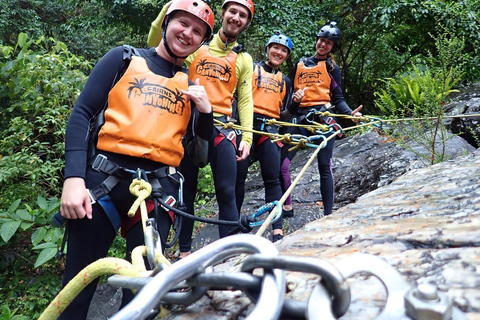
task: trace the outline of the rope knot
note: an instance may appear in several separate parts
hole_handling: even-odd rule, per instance
[[[130,185],[129,190],[131,194],[137,197],[137,198],[133,204],[128,212],[128,217],[133,217],[141,203],[147,199],[150,195],[152,190],[151,184],[142,179],[134,179]]]

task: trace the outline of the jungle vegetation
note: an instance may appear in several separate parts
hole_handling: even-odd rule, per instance
[[[145,0],[3,0],[0,9],[0,292],[1,319],[33,319],[38,317],[59,290],[63,261],[55,259],[64,231],[51,225],[50,219],[58,210],[63,178],[63,154],[65,126],[72,108],[95,62],[111,48],[124,44],[145,47],[150,24],[167,1]],[[344,37],[334,56],[343,73],[342,87],[347,101],[351,106],[364,105],[363,113],[388,117],[428,114],[436,116],[452,90],[480,80],[480,0],[256,0],[254,22],[239,40],[256,61],[264,58],[264,46],[269,36],[277,29],[291,36],[295,49],[282,68],[287,75],[298,59],[313,54],[315,38],[320,27],[328,21],[336,21]],[[213,186],[202,180],[199,202],[213,194]],[[224,0],[207,1],[218,14]],[[114,248],[112,254],[123,255]],[[220,27],[217,18],[216,31]]]

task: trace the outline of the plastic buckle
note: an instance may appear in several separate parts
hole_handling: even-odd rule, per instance
[[[91,166],[93,167],[91,168],[97,171],[100,171],[100,169],[105,161],[107,160],[107,158],[106,156],[102,154],[98,154],[95,158]]]
[[[235,131],[230,131],[227,136],[226,138],[231,141],[232,141],[236,138],[236,134]]]
[[[96,199],[95,198],[89,189],[87,189],[87,192],[89,196],[91,202],[91,206],[92,205],[96,203]]]
[[[169,206],[172,207],[176,204],[176,199],[172,196],[170,194],[164,202]],[[162,205],[161,206],[164,210],[168,212],[169,210],[169,209]]]

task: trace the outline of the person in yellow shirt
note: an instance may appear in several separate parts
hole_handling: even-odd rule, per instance
[[[200,84],[204,86],[212,106],[215,118],[223,122],[233,121],[232,116],[236,110],[232,108],[236,95],[237,99],[238,120],[243,127],[252,128],[253,122],[252,78],[253,68],[253,58],[236,42],[239,35],[247,29],[253,19],[254,11],[254,3],[250,0],[225,0],[222,6],[220,16],[221,27],[209,43],[204,45],[194,53],[188,56],[185,61],[189,69],[189,78],[194,80],[199,79]],[[219,209],[219,218],[223,220],[236,221],[239,217],[235,197],[235,182],[237,174],[237,161],[243,160],[249,155],[252,142],[252,133],[244,132],[237,146],[235,130],[227,130],[217,126],[213,138],[209,143],[209,156],[214,180],[216,196]],[[194,201],[197,190],[198,170],[189,157],[184,157],[180,169],[185,178],[184,195],[187,212],[194,214]],[[184,219],[179,239],[180,253],[181,258],[189,254],[191,250],[191,242],[193,226],[193,219]],[[164,7],[157,18],[152,23],[148,39],[148,45],[156,46],[162,37],[161,27],[164,14],[172,2],[168,2]],[[219,237],[228,236],[234,227],[219,225]]]

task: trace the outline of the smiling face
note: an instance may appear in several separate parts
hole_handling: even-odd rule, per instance
[[[166,31],[166,37],[168,45],[173,53],[179,57],[186,57],[195,51],[201,44],[204,40],[207,32],[207,24],[197,17],[189,13],[182,11],[174,13],[169,22]]]
[[[316,43],[316,56],[319,58],[326,58],[327,54],[330,53],[334,46],[334,42],[333,41],[328,39],[329,38],[319,37]]]
[[[289,52],[289,50],[286,46],[276,43],[272,43],[267,50],[268,57],[268,61],[269,65],[276,69],[278,69],[283,62],[285,61],[288,56]]]
[[[248,9],[244,6],[236,3],[229,3],[222,11],[222,32],[226,37],[235,39],[242,33],[249,22],[249,17],[250,13]]]

